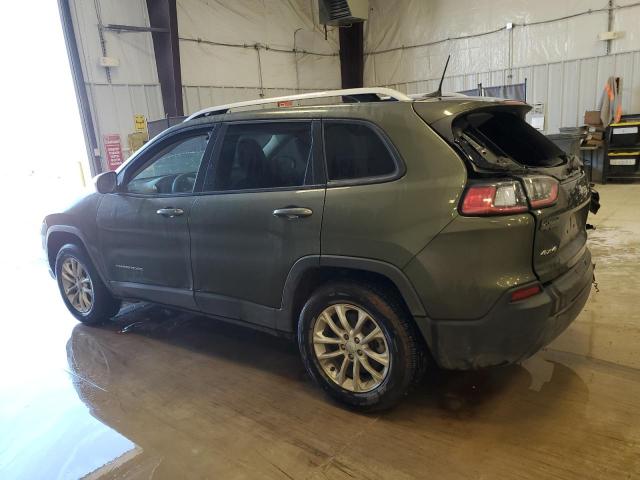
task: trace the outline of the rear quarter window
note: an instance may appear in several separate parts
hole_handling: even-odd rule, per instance
[[[345,121],[325,121],[324,126],[325,155],[329,180],[343,180],[362,179],[391,176],[398,171],[398,166],[388,147],[377,132],[370,126],[363,123],[353,123]]]

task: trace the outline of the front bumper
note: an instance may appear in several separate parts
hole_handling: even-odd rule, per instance
[[[47,260],[48,272],[51,277],[55,280],[55,273],[53,270],[50,259],[48,255],[47,239],[48,227],[47,223],[45,218],[42,223],[41,228],[41,243],[45,258]]]
[[[589,296],[593,277],[593,268],[590,251],[586,249],[584,255],[573,268],[558,278],[545,285],[541,293],[521,301],[510,303],[510,291],[505,293],[486,316],[475,320],[441,320],[417,319],[421,329],[430,347],[432,355],[441,368],[467,370],[517,362],[529,357],[548,344],[567,328],[582,310]]]

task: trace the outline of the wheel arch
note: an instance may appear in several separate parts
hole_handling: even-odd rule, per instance
[[[64,245],[69,243],[77,245],[85,251],[101,279],[110,291],[109,283],[100,265],[88,247],[88,243],[82,232],[77,228],[73,226],[63,225],[54,225],[48,228],[46,239],[45,250],[49,266],[55,277],[55,264],[57,255],[59,251]]]
[[[45,246],[49,266],[54,273],[55,271],[55,264],[57,255],[62,246],[69,243],[78,245],[86,251],[87,250],[83,236],[79,230],[73,227],[65,226],[53,226],[48,229],[46,240],[46,248]]]
[[[426,313],[419,296],[408,279],[400,269],[389,263],[372,259],[344,256],[311,256],[304,257],[296,262],[288,275],[283,294],[283,308],[288,314],[282,319],[284,324],[278,325],[278,329],[289,332],[296,332],[298,318],[304,304],[313,291],[321,285],[327,282],[337,280],[348,280],[374,283],[387,289],[397,297],[412,317],[425,317]]]

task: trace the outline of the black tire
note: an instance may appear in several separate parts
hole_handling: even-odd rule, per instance
[[[56,258],[55,269],[56,279],[61,296],[70,313],[81,322],[88,325],[94,325],[102,323],[106,321],[117,314],[121,306],[121,301],[112,296],[102,281],[89,257],[83,248],[74,244],[66,244],[59,251]],[[93,289],[93,300],[90,309],[85,312],[79,311],[69,300],[65,294],[62,279],[62,268],[64,261],[70,258],[77,260],[84,268],[90,278]]]
[[[309,374],[322,389],[336,400],[360,411],[384,410],[393,406],[419,382],[426,368],[427,356],[423,341],[409,314],[397,298],[390,292],[369,284],[342,281],[338,283],[329,283],[316,290],[306,303],[301,312],[298,325],[298,342],[303,361]],[[343,303],[360,308],[373,317],[382,331],[387,342],[390,359],[388,370],[382,382],[372,390],[365,392],[355,392],[341,387],[325,373],[315,353],[313,342],[313,330],[316,319],[327,307]]]

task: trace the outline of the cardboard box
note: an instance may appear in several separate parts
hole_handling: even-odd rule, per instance
[[[590,133],[591,138],[594,139],[599,140],[603,140],[604,136],[604,132],[602,131],[595,131]]]
[[[586,111],[584,117],[584,123],[588,125],[602,125],[602,122],[600,116],[600,111]]]

